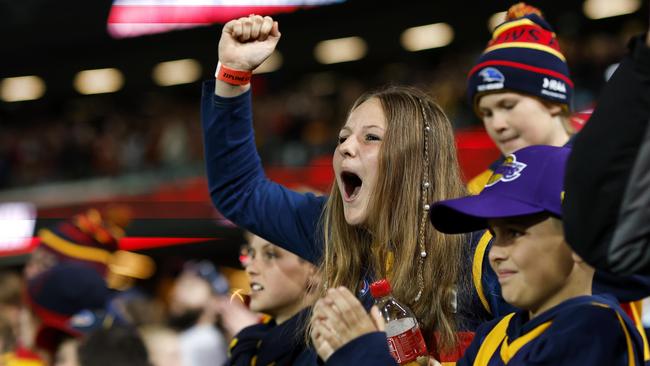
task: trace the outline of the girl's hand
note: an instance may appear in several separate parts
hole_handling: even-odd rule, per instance
[[[320,357],[325,360],[338,349],[354,339],[368,333],[384,330],[384,322],[377,308],[373,306],[370,316],[356,297],[346,287],[340,287],[336,289],[329,289],[325,297],[316,302],[312,317],[312,329],[311,338]]]
[[[252,15],[230,21],[224,25],[219,43],[218,50],[219,61],[224,65],[237,70],[248,71],[252,71],[271,55],[275,48],[281,36],[277,23],[272,18],[267,16],[263,17],[258,15]]]

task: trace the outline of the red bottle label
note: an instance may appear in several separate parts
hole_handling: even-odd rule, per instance
[[[420,330],[419,327],[414,327],[402,333],[387,338],[390,352],[393,357],[400,365],[415,361],[417,357],[426,355],[427,351],[425,342]]]

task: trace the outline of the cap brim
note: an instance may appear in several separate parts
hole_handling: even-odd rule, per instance
[[[471,232],[487,228],[487,220],[492,219],[521,216],[538,213],[545,211],[544,209],[533,205],[510,198],[502,196],[484,195],[471,196],[462,198],[443,201],[433,204],[430,210],[430,218],[431,222],[436,229],[442,232],[451,234]]]

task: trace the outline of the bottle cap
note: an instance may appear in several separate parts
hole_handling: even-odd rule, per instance
[[[374,299],[375,298],[380,298],[389,295],[391,292],[391,287],[389,281],[386,279],[382,279],[372,283],[370,286],[370,291]]]

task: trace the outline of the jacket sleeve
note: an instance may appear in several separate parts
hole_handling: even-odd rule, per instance
[[[275,244],[284,248],[313,263],[317,262],[320,257],[322,249],[322,242],[319,238],[319,221],[325,198],[321,196],[297,193],[267,179],[262,168],[261,161],[256,149],[252,121],[251,91],[232,98],[222,98],[214,94],[214,81],[206,81],[203,86],[201,112],[206,170],[211,198],[215,206],[227,219]]]
[[[563,219],[567,241],[578,254],[597,268],[620,274],[641,273],[650,274],[650,206],[650,132],[648,128],[650,117],[650,50],[639,36],[631,42],[631,52],[621,63],[618,69],[603,91],[590,121],[576,137],[568,163],[565,184],[564,215]]]

